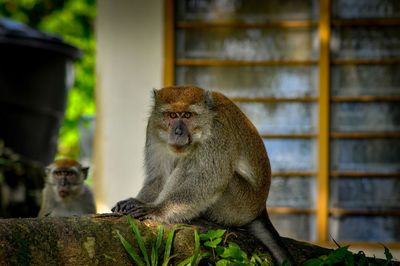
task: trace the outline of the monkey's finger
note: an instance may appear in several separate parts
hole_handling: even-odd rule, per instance
[[[128,204],[124,204],[121,208],[122,211],[128,213],[135,209],[135,205],[134,205],[130,203],[126,203]]]
[[[134,209],[129,211],[129,214],[136,218],[137,218],[145,214],[146,212],[141,208],[136,208]]]
[[[125,212],[129,212],[138,206],[141,206],[141,203],[140,203],[136,200],[132,198],[125,201],[121,202],[120,201],[119,208],[120,210]]]
[[[122,210],[120,202],[118,202],[112,209],[111,208],[112,212],[122,212]]]
[[[133,216],[135,218],[139,219],[149,214],[149,211],[145,208],[140,207],[138,208],[137,208],[129,212],[129,214]]]
[[[125,202],[120,202],[115,206],[115,210],[118,212],[126,212],[127,208],[127,206]]]

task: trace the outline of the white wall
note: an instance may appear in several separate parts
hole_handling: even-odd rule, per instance
[[[160,88],[162,84],[163,54],[163,0],[99,0],[96,25],[97,33],[97,74],[96,97],[97,106],[94,165],[94,188],[99,212],[107,212],[117,201],[130,197],[135,196],[141,187],[144,175],[143,166],[143,151],[145,140],[145,130],[147,117],[150,109],[151,92],[153,88]]]

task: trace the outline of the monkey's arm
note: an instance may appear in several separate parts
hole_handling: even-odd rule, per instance
[[[121,212],[125,213],[134,208],[140,204],[146,203],[150,203],[154,202],[157,198],[162,188],[163,181],[161,177],[156,177],[154,178],[148,178],[145,182],[143,186],[136,197],[137,198],[130,198],[120,201],[112,208],[112,212]]]
[[[113,209],[114,212],[121,212],[129,214],[138,219],[152,219],[167,223],[181,222],[190,220],[197,217],[214,203],[228,186],[229,179],[225,178],[230,174],[219,171],[207,172],[205,167],[194,167],[197,169],[202,169],[205,171],[198,173],[191,173],[183,170],[175,172],[168,178],[169,180],[154,203],[145,203],[133,198],[118,203]],[[214,170],[217,168],[209,167]]]
[[[136,197],[136,199],[140,200],[141,202],[148,203],[154,202],[157,198],[162,189],[163,182],[161,177],[158,176],[153,178],[148,178],[145,182],[143,186]]]
[[[84,187],[84,192],[80,200],[83,211],[86,214],[95,214],[96,212],[96,207],[94,197],[92,192],[90,188],[85,184]]]
[[[41,218],[45,216],[45,207],[43,206],[42,205],[38,214],[38,217]]]
[[[50,194],[51,194],[51,190],[47,187],[43,190],[42,199],[40,210],[38,216],[39,218],[44,217],[50,214],[53,208],[54,208],[54,204]]]

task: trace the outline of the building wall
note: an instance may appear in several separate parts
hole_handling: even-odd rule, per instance
[[[162,82],[163,56],[163,1],[159,0],[99,0],[96,25],[97,33],[97,71],[96,100],[97,105],[94,166],[94,186],[99,212],[107,212],[117,201],[136,195],[142,184],[144,175],[143,164],[143,151],[145,140],[145,130],[147,117],[150,109],[152,88],[161,88]]]

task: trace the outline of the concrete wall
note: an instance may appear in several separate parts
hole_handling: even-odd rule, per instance
[[[150,109],[151,90],[162,86],[163,52],[163,0],[98,0],[98,14],[96,23],[97,35],[97,74],[96,97],[97,108],[94,165],[94,186],[99,212],[107,212],[117,201],[130,197],[135,196],[141,187],[144,175],[143,166],[143,151],[145,140],[145,130],[147,117]]]

